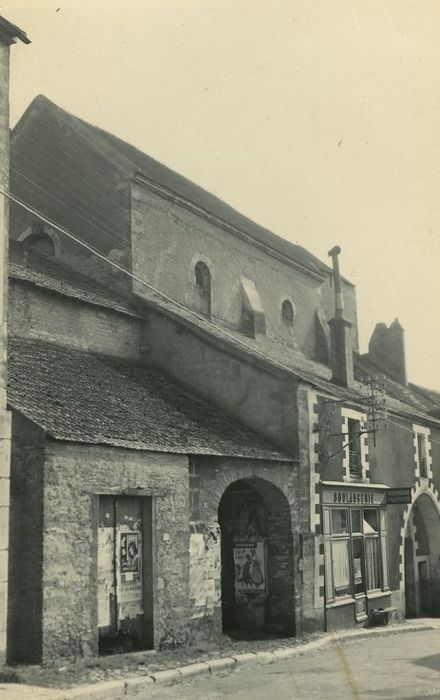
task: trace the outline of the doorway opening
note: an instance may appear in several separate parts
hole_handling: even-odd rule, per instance
[[[223,631],[230,633],[245,632],[246,636],[255,637],[257,633],[290,636],[295,634],[294,615],[294,591],[293,546],[289,505],[283,493],[276,487],[263,479],[251,478],[236,481],[227,488],[220,501],[218,514],[221,531],[221,583]]]
[[[404,569],[405,583],[405,605],[406,617],[440,616],[440,518],[436,507],[431,498],[426,494],[422,493],[415,502],[408,519],[404,546],[405,550],[405,565]]]
[[[98,614],[99,654],[120,653],[150,648],[154,646],[153,630],[152,559],[152,517],[151,498],[103,495],[99,497],[98,550]]]

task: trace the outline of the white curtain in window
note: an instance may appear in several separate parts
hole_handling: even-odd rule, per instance
[[[332,545],[333,553],[333,561],[334,583],[336,595],[343,593],[348,592],[350,588],[350,570],[348,548],[348,540],[334,540]]]
[[[366,578],[367,584],[367,590],[371,590],[380,588],[380,570],[379,547],[379,542],[378,538],[366,538],[365,541]]]

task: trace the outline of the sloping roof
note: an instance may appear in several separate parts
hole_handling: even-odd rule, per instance
[[[411,413],[416,417],[424,419],[440,418],[440,393],[427,390],[410,383],[406,386],[392,379],[387,375],[366,355],[359,355],[355,353],[354,358],[355,378],[362,383],[368,377],[377,377],[379,383],[383,386],[389,407],[394,407],[399,409],[404,413]]]
[[[21,40],[24,44],[29,44],[31,43],[25,32],[15,25],[10,22],[4,17],[0,16],[0,35],[3,40],[9,43],[14,43],[17,38]]]
[[[25,253],[20,243],[10,240],[9,253],[9,277],[25,281],[61,294],[65,296],[81,300],[89,303],[132,315],[138,315],[138,310],[131,295],[116,291],[105,286],[57,259],[30,250]]]
[[[220,455],[283,461],[290,461],[292,457],[278,450],[265,440],[213,406],[184,389],[155,367],[136,364],[112,358],[100,356],[40,341],[9,337],[9,355],[8,398],[10,405],[40,426],[55,439],[74,442],[110,445],[141,450],[187,454]]]
[[[11,146],[11,180],[15,186],[11,190],[18,195],[18,190],[29,189],[15,170],[17,166],[25,171],[39,166],[26,153],[20,152],[20,142],[23,134],[23,151],[34,149],[47,137],[49,149],[40,148],[40,156],[43,161],[50,161],[57,171],[67,161],[70,167],[63,169],[61,177],[64,189],[71,188],[72,198],[81,185],[76,176],[75,163],[78,159],[77,148],[73,134],[86,141],[99,159],[104,158],[111,163],[114,170],[131,177],[140,170],[147,178],[244,232],[255,240],[265,245],[314,273],[329,274],[331,269],[301,246],[287,241],[243,215],[220,199],[136,148],[109,133],[78,118],[63,110],[41,94],[33,100],[13,130]],[[106,210],[105,197],[109,200],[107,210],[115,210],[115,202],[122,194],[116,190],[114,180],[113,187],[99,192],[96,211],[90,213],[91,229],[97,211]],[[91,164],[84,162],[82,177],[91,182],[96,200],[100,183],[96,179],[101,176]],[[56,153],[61,138],[64,157],[61,161],[57,154],[55,163],[51,153]],[[46,174],[39,172],[37,181],[41,181]],[[126,206],[127,202],[120,198],[120,206]],[[38,194],[35,190],[32,194],[32,202]],[[48,125],[52,121],[52,127],[48,131]],[[60,125],[56,130],[54,124]]]

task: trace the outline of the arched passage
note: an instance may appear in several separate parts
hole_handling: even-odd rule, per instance
[[[440,616],[440,515],[436,504],[426,492],[422,492],[415,501],[407,517],[404,545],[404,572],[405,594],[405,609],[407,617],[430,616]]]
[[[221,585],[223,630],[262,630],[290,635],[294,635],[294,596],[293,547],[289,503],[278,488],[264,479],[251,478],[234,481],[226,490],[221,499],[218,512],[221,535]]]

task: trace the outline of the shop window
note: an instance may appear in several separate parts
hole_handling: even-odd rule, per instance
[[[370,592],[388,588],[388,573],[387,569],[385,511],[378,508],[324,508],[324,542],[326,589],[327,602],[333,602],[341,597],[356,596]]]
[[[349,418],[347,422],[347,447],[349,455],[349,470],[350,476],[357,478],[362,477],[362,465],[361,442],[361,430],[360,421]]]
[[[198,309],[201,313],[209,318],[211,317],[211,274],[207,265],[204,262],[200,261],[195,265],[194,271],[195,275],[195,284],[198,294],[198,301],[199,299]]]

